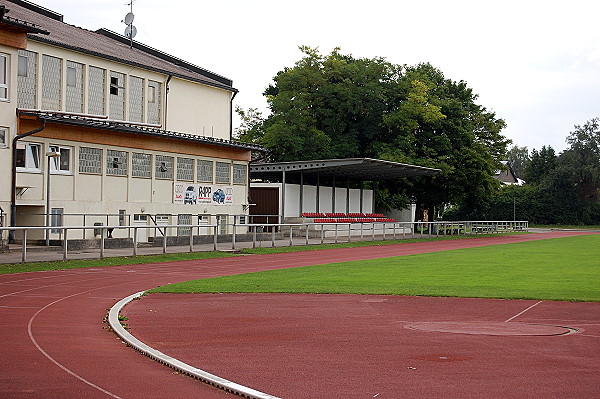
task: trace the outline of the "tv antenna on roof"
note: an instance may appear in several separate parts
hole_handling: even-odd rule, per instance
[[[128,12],[122,21],[122,22],[126,24],[127,26],[124,33],[125,37],[129,38],[130,40],[130,48],[134,47],[133,46],[133,39],[136,35],[137,33],[137,29],[132,23],[135,17],[132,11],[133,7],[133,4],[134,0],[130,0],[132,1],[128,4],[130,7],[130,12]]]

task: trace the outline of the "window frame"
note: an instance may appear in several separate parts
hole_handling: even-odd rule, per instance
[[[52,144],[48,146],[50,152],[58,152],[62,155],[59,157],[53,157],[50,162],[50,174],[73,174],[73,161],[72,157],[73,151],[73,147]],[[63,162],[67,160],[68,164],[66,169],[63,169]]]
[[[10,135],[10,131],[8,127],[2,126],[0,126],[0,148],[4,148],[8,147],[8,143]]]
[[[17,157],[16,163],[19,162],[19,151],[25,151],[24,166],[19,166],[18,163],[16,168],[18,172],[25,172],[42,173],[42,143],[25,142],[17,143]],[[37,148],[37,154],[31,149]],[[37,157],[37,167],[35,164],[35,160]],[[20,146],[24,146],[24,148],[18,148]],[[30,165],[32,161],[35,165]]]
[[[0,53],[0,64],[2,64],[2,68],[0,70],[1,72],[3,69],[3,73],[0,73],[0,101],[10,101],[10,90],[9,86],[10,80],[10,55],[5,53]]]

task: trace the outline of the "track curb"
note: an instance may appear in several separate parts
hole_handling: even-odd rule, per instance
[[[229,392],[251,399],[281,399],[281,398],[252,389],[212,374],[192,366],[171,357],[147,345],[130,334],[121,324],[118,318],[120,312],[122,308],[132,301],[142,296],[146,292],[142,291],[131,295],[118,301],[109,311],[108,316],[108,322],[112,330],[128,345],[145,355],[157,361],[182,373]]]

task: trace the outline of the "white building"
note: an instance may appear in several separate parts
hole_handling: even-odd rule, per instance
[[[262,148],[232,140],[232,102],[237,92],[231,80],[169,55],[106,30],[90,31],[64,23],[62,15],[25,1],[0,0],[0,200],[5,225],[45,225],[45,213],[52,213],[51,225],[136,224],[216,223],[216,214],[248,214],[248,165],[252,151],[262,151]],[[139,234],[143,241],[154,229]],[[93,231],[89,230],[84,238],[93,238]]]

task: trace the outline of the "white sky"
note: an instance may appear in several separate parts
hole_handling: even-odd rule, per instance
[[[341,47],[341,52],[358,57],[383,57],[392,63],[413,65],[428,61],[443,72],[447,78],[457,81],[464,80],[479,96],[478,103],[495,112],[509,126],[502,132],[517,145],[538,149],[548,144],[558,151],[564,150],[566,137],[576,124],[581,125],[593,117],[600,117],[600,0],[523,0],[485,1],[456,0],[402,1],[306,0],[293,2],[268,0],[199,1],[195,0],[134,0],[133,10],[138,31],[135,40],[190,62],[231,79],[240,92],[235,99],[237,106],[260,108],[266,117],[268,110],[262,92],[271,82],[274,75],[285,67],[292,67],[301,56],[298,45],[317,47],[325,55],[335,47]],[[37,4],[63,14],[65,22],[91,30],[103,27],[122,34],[126,26],[121,22],[129,9],[128,0],[34,0]]]

